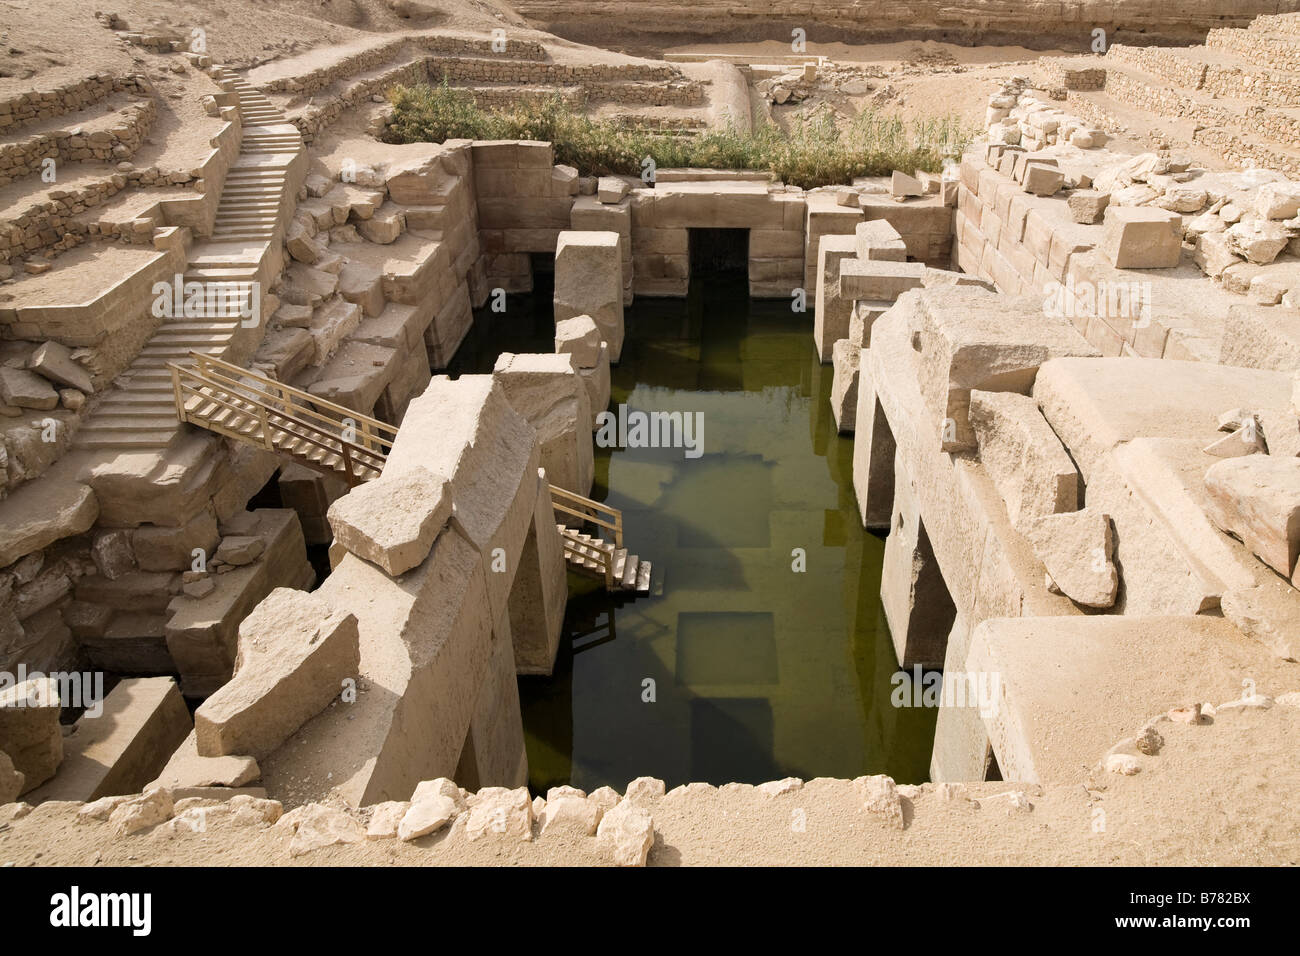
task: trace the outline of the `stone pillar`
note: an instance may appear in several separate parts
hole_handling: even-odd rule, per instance
[[[889,626],[899,665],[904,668],[915,667],[938,668],[944,665],[946,641],[955,619],[955,608],[930,545],[904,466],[896,461],[893,517],[884,552],[881,586],[882,606]]]
[[[552,672],[562,629],[567,598],[567,571],[549,492],[549,482],[544,469],[539,469],[537,501],[532,526],[525,541],[509,598],[509,618],[514,648],[514,666],[517,673],[528,675],[548,675]]]
[[[817,249],[814,330],[814,340],[820,363],[831,363],[834,342],[848,337],[853,301],[840,297],[839,290],[840,261],[855,257],[857,245],[855,235],[825,235],[820,238]]]
[[[892,430],[876,394],[869,363],[865,361],[867,354],[863,349],[859,374],[853,464],[853,480],[855,493],[864,527],[870,530],[887,530],[892,516],[896,446]]]
[[[954,706],[947,706],[948,694],[942,695],[936,722],[930,769],[931,780],[935,782],[967,782],[984,780],[987,770],[989,737],[976,701],[968,694],[955,693],[948,689]],[[944,662],[944,681],[964,680],[966,672],[966,658],[970,643],[970,630],[964,616],[957,614],[948,636]]]
[[[493,372],[493,379],[500,384],[509,403],[536,431],[536,440],[542,463],[554,484],[584,496],[589,494],[594,480],[594,449],[591,425],[592,417],[586,386],[576,371],[569,354],[501,353]]]
[[[611,362],[616,362],[620,359],[624,336],[622,259],[619,233],[604,231],[564,231],[559,234],[556,247],[554,286],[554,315],[557,322],[583,314],[591,316],[600,330],[602,340],[609,345]]]

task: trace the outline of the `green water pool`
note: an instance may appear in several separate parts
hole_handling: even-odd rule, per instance
[[[910,783],[927,780],[935,717],[933,708],[896,708],[890,702],[897,667],[878,595],[884,540],[861,529],[852,488],[852,441],[837,436],[830,410],[831,369],[815,359],[809,314],[795,314],[784,301],[751,301],[742,275],[697,281],[686,299],[639,299],[625,312],[626,339],[620,364],[612,370],[612,408],[703,414],[702,454],[688,459],[682,448],[597,448],[593,497],[623,511],[627,548],[653,564],[652,595],[633,599],[609,595],[596,583],[571,573],[565,629],[553,676],[519,680],[532,789],[538,792],[565,782],[588,790],[607,784],[620,789],[638,775],[661,777],[669,787],[692,781],[755,783],[783,777],[852,777],[881,772]],[[553,333],[549,289],[540,284],[534,295],[511,298],[504,315],[481,310],[451,373],[488,371],[500,351],[551,351]]]

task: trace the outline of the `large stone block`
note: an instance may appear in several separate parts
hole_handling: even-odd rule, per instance
[[[969,421],[976,435],[980,460],[1004,499],[1013,525],[1019,527],[1025,520],[1074,510],[1078,507],[1079,476],[1065,449],[1042,415],[1033,398],[1015,393],[972,390],[970,394]]]
[[[879,219],[857,224],[855,232],[855,245],[857,258],[865,260],[898,261],[906,261],[907,255],[906,245],[898,231],[887,220]]]
[[[1250,455],[1225,459],[1211,466],[1204,477],[1209,497],[1211,518],[1221,528],[1237,537],[1267,565],[1294,583],[1300,579],[1297,569],[1297,558],[1300,553],[1300,458],[1265,455]]]
[[[831,362],[834,344],[848,336],[853,300],[840,296],[839,277],[841,264],[855,255],[856,245],[854,237],[846,235],[825,235],[820,238],[817,248],[817,265],[815,294],[814,341],[820,362]]]
[[[833,354],[833,376],[831,398],[832,411],[838,432],[842,434],[852,434],[855,428],[862,349],[848,339],[842,339],[835,343]]]
[[[920,388],[934,421],[933,427],[944,451],[975,450],[977,439],[969,421],[970,390],[1029,393],[1040,365],[1056,355],[1096,355],[1096,350],[1087,343],[1066,319],[1046,314],[1037,301],[1009,299],[977,287],[954,286],[907,293],[894,308],[905,317],[911,336],[912,349],[919,354]]]
[[[203,703],[194,714],[198,753],[203,756],[245,755],[260,758],[272,752],[341,693],[344,680],[358,676],[359,656],[357,620],[353,614],[336,610],[317,596],[282,588],[272,592],[240,625],[239,653],[231,680]]]
[[[589,315],[599,327],[602,338],[609,346],[612,361],[616,363],[620,355],[624,336],[622,259],[618,234],[613,232],[583,232],[565,231],[560,234],[555,253],[554,309],[556,321],[560,321],[582,315]]]
[[[328,518],[337,543],[352,553],[378,565],[391,575],[399,576],[423,562],[452,512],[451,487],[444,477],[420,468],[411,468],[392,476],[383,476],[359,486],[337,500],[329,507]]]
[[[906,291],[922,286],[926,273],[926,266],[920,262],[906,262],[858,258],[842,262],[840,268],[839,293],[843,298],[853,300],[881,300],[892,301]]]
[[[1134,269],[1167,268],[1177,266],[1181,257],[1182,221],[1178,213],[1147,207],[1110,206],[1105,210],[1104,228],[1100,248],[1110,263],[1118,268]]]
[[[175,682],[171,677],[125,678],[108,693],[98,713],[84,713],[64,743],[64,759],[58,775],[35,794],[35,799],[89,802],[107,796],[142,792],[159,774],[175,750],[185,741],[192,729],[192,719]]]
[[[536,430],[542,464],[554,484],[582,495],[589,494],[594,476],[594,453],[589,424],[592,418],[586,387],[579,377],[568,355],[560,354],[524,354],[502,353],[494,367],[493,378],[500,383],[508,401]]]
[[[24,775],[23,793],[34,789],[55,775],[64,756],[63,739],[60,724],[61,706],[58,683],[50,678],[33,678],[0,691],[0,750],[7,754],[15,770]]]

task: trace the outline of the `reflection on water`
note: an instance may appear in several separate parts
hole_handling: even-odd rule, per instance
[[[626,312],[627,337],[620,365],[614,368],[612,406],[626,402],[630,410],[703,412],[703,456],[687,459],[680,448],[597,449],[595,498],[623,510],[628,550],[654,563],[654,594],[633,600],[609,595],[588,579],[570,575],[571,595],[554,675],[519,680],[532,786],[537,792],[564,782],[589,790],[607,783],[620,789],[638,775],[662,777],[669,787],[690,781],[725,782],[887,773],[904,782],[926,780],[934,725],[934,710],[892,708],[889,700],[896,663],[878,598],[883,540],[860,529],[851,483],[852,442],[837,437],[829,405],[831,370],[815,361],[809,316],[791,313],[787,302],[750,302],[743,276],[695,283],[687,300],[640,299]],[[483,312],[453,371],[488,371],[498,351],[551,350],[550,290],[539,286],[536,297],[513,299],[505,316]],[[796,548],[806,556],[806,572],[795,573]]]

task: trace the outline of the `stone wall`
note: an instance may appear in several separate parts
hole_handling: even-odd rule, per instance
[[[0,130],[11,132],[30,122],[49,119],[80,110],[103,99],[112,93],[124,91],[140,96],[152,96],[152,87],[143,75],[115,76],[108,74],[98,74],[50,90],[25,92],[0,101]]]
[[[744,0],[738,3],[690,3],[638,0],[618,5],[579,3],[569,0],[520,0],[516,7],[524,17],[557,33],[590,41],[640,35],[666,43],[670,37],[713,38],[719,40],[781,39],[788,42],[792,26],[803,26],[812,40],[848,42],[857,39],[933,39],[964,43],[1014,42],[1037,48],[1085,49],[1091,41],[1093,28],[1103,28],[1111,41],[1198,40],[1210,29],[1234,24],[1245,26],[1256,13],[1278,13],[1279,5],[1271,0],[1203,0],[1191,7],[1174,10],[1157,0],[1116,5],[1095,0],[1019,3],[1006,0],[934,0],[904,5],[881,3],[821,2],[814,4]],[[1296,5],[1288,0],[1281,7],[1293,10]]]
[[[24,176],[41,172],[43,159],[51,158],[60,163],[90,161],[118,161],[128,159],[135,153],[152,125],[157,111],[151,97],[141,102],[130,104],[107,122],[97,121],[75,128],[34,135],[0,147],[0,187]]]

